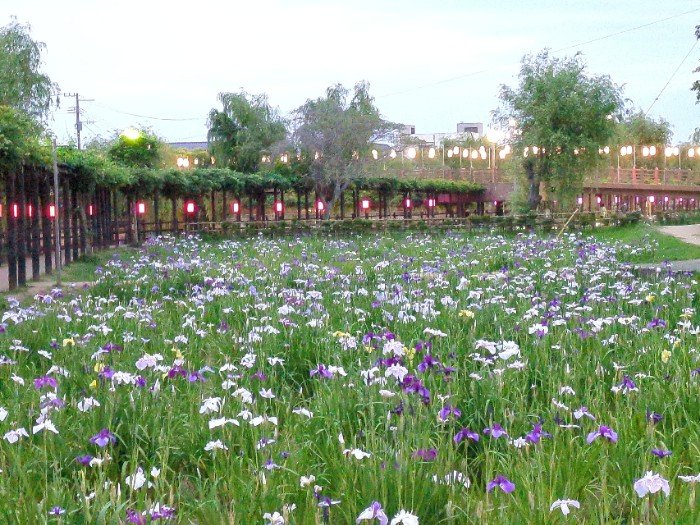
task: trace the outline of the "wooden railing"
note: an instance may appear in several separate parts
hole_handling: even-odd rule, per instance
[[[591,174],[584,179],[584,185],[593,186],[602,184],[649,185],[659,185],[700,186],[700,173],[687,169],[666,169],[628,168],[624,169],[611,167]],[[466,180],[483,184],[506,183],[514,183],[513,175],[500,169],[471,169],[467,168],[455,169],[448,168],[438,169],[417,168],[417,169],[384,170],[371,174],[375,176],[392,178]]]

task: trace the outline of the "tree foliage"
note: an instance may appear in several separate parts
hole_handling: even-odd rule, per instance
[[[547,193],[563,204],[572,203],[576,193],[580,192],[585,173],[596,166],[599,161],[598,148],[608,143],[614,132],[614,116],[621,107],[621,90],[606,76],[594,76],[587,74],[580,53],[573,57],[557,58],[550,56],[547,49],[536,55],[526,55],[522,60],[518,88],[501,85],[500,94],[501,107],[493,117],[505,127],[511,122],[515,121],[514,152],[522,161],[528,188],[528,208],[535,209],[540,201],[540,183],[545,182]]]
[[[111,159],[125,166],[133,167],[152,168],[157,166],[162,148],[162,142],[157,137],[146,131],[138,131],[132,136],[127,136],[127,134],[122,134],[108,147],[108,154]]]
[[[671,131],[670,124],[662,118],[656,120],[640,111],[633,111],[626,114],[616,127],[614,140],[617,145],[664,145],[669,143],[671,136]]]
[[[309,175],[319,198],[325,203],[326,217],[334,203],[351,183],[365,175],[371,145],[398,127],[394,124],[390,123],[382,118],[369,93],[369,83],[361,82],[355,85],[352,92],[340,84],[329,87],[326,92],[326,96],[313,100],[309,100],[294,111],[294,126],[293,142],[302,155],[310,160]]]
[[[286,133],[286,126],[276,109],[271,107],[265,94],[252,95],[242,91],[238,93],[223,92],[219,94],[218,99],[222,105],[222,110],[212,109],[209,114],[208,119],[210,149],[219,164],[241,172],[254,173],[258,171],[262,155],[269,152],[273,145],[284,140]]]
[[[0,105],[0,176],[4,176],[17,170],[24,164],[36,165],[49,161],[49,151],[46,144],[41,141],[40,134],[40,127],[36,121],[20,109]]]
[[[52,107],[57,106],[59,101],[58,95],[59,91],[58,85],[50,80],[48,76],[40,71],[42,63],[41,54],[45,47],[44,43],[34,41],[30,35],[31,26],[20,24],[14,17],[10,24],[0,28],[0,105],[5,105],[19,109],[42,122],[46,121]]]

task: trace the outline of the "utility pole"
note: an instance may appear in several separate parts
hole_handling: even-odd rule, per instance
[[[79,95],[76,91],[76,93],[64,93],[63,96],[66,97],[75,97],[75,107],[68,110],[70,111],[75,110],[76,120],[75,126],[77,135],[77,149],[80,150],[81,148],[81,137],[82,127],[83,123],[80,118],[81,115],[80,110],[80,101],[86,102],[93,101],[93,99],[80,99]]]

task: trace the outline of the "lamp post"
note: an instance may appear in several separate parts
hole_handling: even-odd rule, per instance
[[[680,150],[678,147],[666,146],[664,150],[665,158],[665,160],[670,157],[677,156],[679,161],[679,165],[678,168],[681,169],[681,159]]]
[[[369,219],[370,200],[367,198],[363,198],[361,201],[361,209],[364,211],[366,220],[367,219]]]
[[[62,268],[60,254],[60,246],[61,242],[60,235],[60,220],[58,212],[59,208],[59,177],[57,161],[57,149],[55,136],[52,140],[53,168],[54,196],[54,205],[55,218],[54,222],[55,228],[55,235],[54,239],[56,278],[57,287],[61,285],[61,270]]]

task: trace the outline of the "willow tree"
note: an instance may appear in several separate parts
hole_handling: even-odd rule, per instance
[[[27,159],[32,159],[40,150],[38,139],[39,127],[38,122],[21,110],[7,106],[0,105],[0,174],[4,183],[5,205],[7,210],[11,210],[12,205],[17,205],[19,210],[26,210],[24,164]],[[18,284],[26,284],[26,268],[25,264],[26,252],[26,244],[25,219],[24,214],[20,212],[15,220],[8,220],[6,242],[8,269],[9,288],[14,289]]]
[[[46,74],[41,72],[42,61],[41,54],[45,49],[45,44],[32,39],[30,33],[31,29],[29,25],[22,25],[14,17],[9,25],[0,28],[0,105],[8,106],[19,109],[41,122],[45,122],[53,107],[57,106],[59,101],[59,88]]]
[[[222,110],[212,109],[208,117],[208,139],[211,153],[215,157],[217,164],[244,173],[257,173],[263,155],[269,154],[269,150],[276,144],[284,140],[286,136],[286,125],[276,109],[271,106],[265,94],[252,95],[242,91],[238,93],[223,92],[217,96],[222,105]]]
[[[309,100],[294,111],[294,126],[293,141],[298,150],[310,160],[309,175],[318,197],[324,204],[324,218],[328,218],[335,202],[341,197],[350,184],[366,175],[366,164],[371,161],[370,149],[373,144],[397,129],[397,125],[384,120],[369,93],[369,83],[359,82],[352,91],[339,84],[328,88],[325,97]]]
[[[521,161],[528,193],[527,202],[529,209],[536,209],[541,199],[540,191],[542,183],[547,194],[565,206],[573,204],[576,194],[580,193],[585,175],[600,163],[599,148],[607,144],[615,132],[614,117],[622,106],[621,89],[607,76],[588,75],[581,55],[577,53],[574,57],[554,58],[545,50],[534,56],[529,54],[523,58],[517,88],[501,85],[499,97],[501,105],[493,117],[504,126],[515,124],[512,136],[514,153]]]
[[[48,118],[53,107],[58,105],[58,87],[41,69],[42,64],[41,55],[45,45],[32,39],[29,26],[21,24],[13,17],[9,25],[0,28],[0,176],[3,181],[8,204],[12,201],[18,203],[20,210],[25,210],[25,197],[29,197],[29,203],[36,207],[37,197],[37,188],[40,184],[38,172],[35,168],[37,158],[40,154],[39,139],[43,124]],[[31,236],[26,235],[24,214],[20,213],[16,221],[8,221],[7,249],[8,255],[9,279],[11,288],[26,281],[25,250],[27,238],[32,238],[34,264],[33,273],[38,275],[37,246],[38,239],[36,235],[37,215],[32,220]],[[25,168],[29,171],[28,180],[30,184],[25,184]]]

